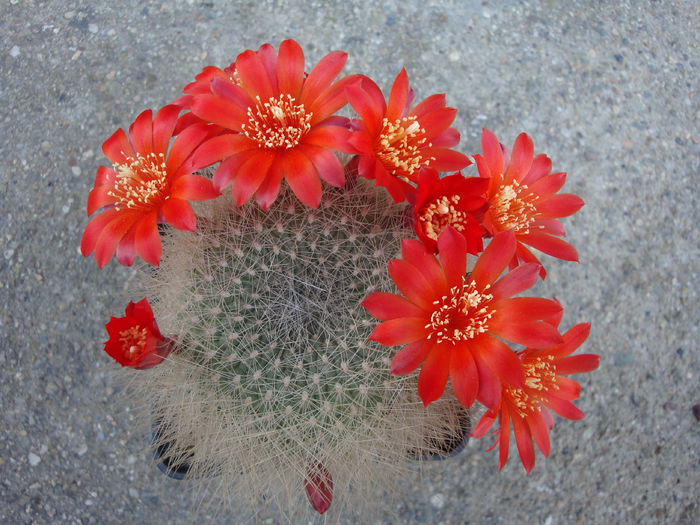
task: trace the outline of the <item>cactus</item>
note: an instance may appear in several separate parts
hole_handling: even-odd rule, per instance
[[[375,323],[360,303],[372,291],[391,291],[393,285],[386,271],[388,260],[399,255],[400,240],[412,234],[404,203],[397,205],[365,179],[354,179],[344,188],[326,188],[319,209],[305,208],[287,188],[267,213],[252,203],[236,208],[228,195],[198,205],[198,226],[195,233],[172,230],[165,233],[162,264],[143,273],[143,280],[162,331],[176,337],[179,349],[158,367],[140,373],[137,396],[151,400],[153,415],[162,425],[154,446],[167,444],[169,464],[188,463],[191,478],[213,478],[220,483],[220,494],[253,500],[255,510],[262,500],[276,503],[287,517],[310,508],[304,498],[304,484],[309,482],[309,470],[319,466],[332,475],[335,509],[358,510],[381,500],[382,488],[394,487],[407,470],[409,457],[444,453],[440,445],[463,431],[465,409],[449,395],[425,409],[415,392],[415,376],[389,375],[392,350],[367,340]]]

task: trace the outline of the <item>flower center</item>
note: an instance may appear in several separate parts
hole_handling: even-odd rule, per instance
[[[431,239],[436,240],[446,227],[450,225],[458,231],[464,231],[467,218],[467,214],[456,209],[456,205],[458,204],[461,197],[458,195],[453,195],[449,197],[444,195],[422,210],[419,216],[419,220],[423,223],[426,235]]]
[[[545,392],[560,389],[556,382],[556,373],[552,364],[554,357],[550,355],[542,357],[538,357],[522,363],[525,377],[525,389],[511,388],[506,388],[506,392],[519,415],[522,417],[541,411],[541,401]]]
[[[425,145],[427,139],[425,129],[421,127],[415,116],[410,116],[391,122],[384,117],[383,126],[379,139],[377,155],[386,167],[393,175],[405,177],[411,179],[414,173],[434,158],[424,158],[419,150]],[[425,147],[431,147],[430,142]]]
[[[168,186],[168,175],[163,153],[153,153],[143,156],[139,153],[136,157],[128,157],[125,164],[115,164],[114,167],[117,173],[113,188],[108,194],[116,199],[115,207],[118,211],[123,207],[129,208],[152,207],[154,203],[163,199]]]
[[[502,231],[514,229],[517,233],[525,234],[529,233],[529,226],[534,221],[537,214],[537,208],[533,202],[537,197],[527,191],[527,185],[520,185],[517,181],[513,181],[512,184],[501,187],[494,197],[491,212],[496,222],[500,227]]]
[[[426,326],[430,331],[427,339],[435,338],[437,343],[448,342],[454,344],[458,341],[464,341],[472,339],[478,335],[488,331],[488,322],[495,312],[488,302],[494,297],[490,294],[477,291],[475,282],[471,280],[468,284],[463,276],[462,285],[452,287],[448,294],[433,302],[436,308],[431,315],[430,321]],[[484,291],[488,289],[491,285],[486,285]]]
[[[260,148],[275,149],[288,149],[297,146],[306,133],[310,130],[313,113],[307,113],[303,104],[297,104],[295,98],[288,94],[283,94],[278,98],[272,97],[266,102],[261,102],[260,98],[256,97],[258,102],[255,108],[248,107],[248,123],[242,126],[242,132],[248,137],[258,143]]]
[[[119,340],[123,352],[126,358],[130,360],[134,360],[142,353],[146,343],[148,331],[145,327],[133,326],[128,329],[120,332],[119,336]]]

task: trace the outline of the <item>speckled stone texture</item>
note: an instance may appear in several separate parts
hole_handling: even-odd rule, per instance
[[[508,145],[523,130],[534,138],[536,150],[551,155],[555,169],[569,172],[568,189],[583,196],[588,206],[566,222],[571,242],[580,250],[581,265],[544,258],[551,275],[536,291],[557,297],[566,305],[565,326],[591,320],[594,329],[584,351],[602,354],[601,369],[583,378],[584,391],[579,405],[589,416],[581,422],[557,420],[550,459],[539,458],[532,474],[526,477],[515,453],[501,473],[488,439],[472,443],[456,458],[428,466],[422,477],[408,480],[409,494],[375,522],[475,524],[699,523],[700,407],[698,336],[700,249],[698,186],[700,142],[698,93],[700,5],[695,1],[482,1],[472,0],[387,2],[353,1],[54,1],[3,0],[0,6],[0,268],[1,333],[0,523],[240,523],[236,513],[216,514],[209,508],[193,509],[194,497],[183,483],[170,480],[155,469],[144,450],[146,438],[133,424],[133,407],[113,404],[122,388],[113,364],[101,351],[105,321],[122,312],[132,271],[112,263],[100,272],[93,258],[84,260],[77,249],[85,222],[85,202],[97,166],[104,161],[99,146],[118,127],[127,126],[142,109],[166,105],[205,64],[227,65],[241,50],[293,36],[304,46],[311,64],[333,48],[350,52],[347,72],[365,72],[385,87],[404,65],[420,97],[446,91],[450,105],[458,108],[462,152],[478,152],[481,127],[489,127]],[[280,519],[263,511],[255,520],[272,524]]]

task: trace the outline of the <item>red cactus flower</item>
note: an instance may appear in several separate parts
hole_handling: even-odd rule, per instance
[[[471,163],[465,155],[451,149],[459,142],[460,136],[456,129],[450,127],[456,116],[457,110],[445,106],[445,96],[441,94],[432,95],[411,109],[412,96],[406,71],[402,69],[393,84],[387,103],[379,87],[369,78],[363,77],[361,84],[347,87],[348,101],[361,119],[353,123],[358,130],[349,139],[359,157],[358,171],[361,176],[375,180],[375,184],[386,187],[396,203],[405,200],[418,182],[419,172],[423,167],[431,167],[439,171],[458,171]]]
[[[565,235],[565,230],[558,218],[572,215],[585,204],[577,195],[556,193],[564,184],[567,173],[551,173],[551,160],[544,154],[533,158],[533,142],[527,134],[523,133],[516,138],[511,155],[502,147],[493,133],[484,128],[482,136],[483,155],[474,155],[480,176],[490,179],[487,194],[490,206],[485,214],[483,224],[490,234],[511,230],[515,232],[518,243],[513,266],[519,261],[540,263],[538,259],[525,245],[530,246],[560,259],[578,261],[577,251],[570,245],[558,237]],[[542,268],[542,278],[546,274]]]
[[[487,203],[484,197],[488,181],[479,177],[465,177],[458,173],[441,179],[435,170],[426,167],[421,173],[419,178],[414,209],[414,229],[427,248],[434,252],[437,248],[437,239],[447,226],[451,226],[466,238],[468,252],[475,255],[483,250],[482,236],[485,232],[473,214]]]
[[[111,317],[109,322],[105,325],[110,339],[104,343],[106,353],[123,366],[139,369],[144,369],[152,367],[160,363],[172,350],[174,345],[173,341],[162,336],[155,321],[151,307],[146,297],[136,303],[130,301],[125,310],[125,316],[119,318]]]
[[[537,279],[538,265],[526,264],[498,278],[515,253],[515,239],[512,232],[504,232],[496,236],[478,259],[470,275],[466,274],[466,241],[453,227],[447,227],[438,239],[439,262],[418,240],[403,240],[402,245],[402,259],[389,261],[389,274],[404,297],[391,293],[374,292],[361,303],[375,317],[382,321],[373,331],[370,338],[386,346],[407,345],[393,357],[391,373],[401,375],[410,373],[423,364],[418,379],[418,393],[426,406],[442,395],[449,376],[456,397],[468,408],[477,398],[488,407],[495,408],[500,400],[501,384],[514,388],[524,388],[523,369],[515,354],[499,337],[518,344],[537,346],[550,346],[561,342],[561,337],[555,327],[543,320],[556,315],[562,308],[557,302],[541,298],[511,298],[516,294],[532,286]]]
[[[187,200],[206,200],[218,195],[209,179],[192,173],[197,169],[191,162],[191,152],[202,142],[217,132],[216,128],[203,124],[195,124],[184,130],[169,146],[181,107],[170,105],[163,108],[153,117],[150,109],[139,115],[129,129],[129,136],[120,128],[102,145],[103,152],[113,164],[113,168],[102,166],[98,168],[94,186],[89,195],[87,205],[88,215],[104,207],[103,212],[92,218],[86,228],[81,241],[81,253],[87,257],[94,252],[99,268],[104,267],[116,251],[118,262],[130,267],[138,253],[147,263],[158,265],[161,257],[161,242],[157,226],[158,222],[166,222],[179,229],[195,230],[196,218]]]
[[[588,372],[598,368],[600,356],[591,354],[570,355],[587,339],[590,329],[590,323],[576,325],[564,334],[562,343],[545,349],[535,349],[529,348],[518,354],[525,376],[524,386],[520,388],[508,386],[502,389],[501,403],[498,409],[489,409],[476,426],[472,434],[475,437],[483,437],[497,419],[499,423],[496,441],[493,448],[499,446],[499,470],[505,465],[508,460],[510,428],[512,424],[517,446],[522,463],[528,473],[533,469],[535,461],[534,442],[545,457],[550,453],[549,431],[554,424],[549,409],[565,418],[573,420],[583,419],[584,414],[570,402],[578,398],[581,387],[579,383],[566,377],[568,374]]]
[[[304,56],[301,47],[293,40],[285,40],[280,46],[277,57],[264,46],[258,53],[248,50],[238,56],[235,62],[236,81],[215,76],[210,83],[211,93],[197,93],[192,96],[191,111],[201,119],[221,126],[228,132],[205,143],[195,155],[197,165],[204,166],[223,160],[214,175],[214,184],[219,190],[233,182],[233,195],[237,205],[242,205],[253,196],[264,209],[268,209],[279,193],[283,177],[301,201],[309,206],[318,207],[321,196],[320,177],[333,186],[343,186],[345,170],[331,150],[345,151],[349,132],[345,125],[347,120],[332,115],[347,103],[343,88],[356,79],[350,76],[333,83],[344,66],[348,55],[338,51],[326,55],[306,77],[304,70]]]

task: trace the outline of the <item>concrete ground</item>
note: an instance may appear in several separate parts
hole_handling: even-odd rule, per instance
[[[698,181],[700,160],[699,51],[700,4],[693,0],[485,1],[471,0],[390,2],[295,0],[111,2],[4,0],[0,6],[0,303],[0,401],[0,523],[238,523],[235,513],[224,516],[192,508],[194,499],[183,485],[158,473],[144,451],[145,437],[134,428],[131,407],[112,403],[122,387],[113,374],[116,365],[101,353],[105,322],[124,307],[124,290],[132,272],[113,263],[101,271],[78,253],[79,240],[86,223],[85,202],[97,166],[105,162],[99,146],[118,126],[126,127],[142,109],[164,106],[206,64],[226,65],[243,49],[293,36],[302,44],[312,64],[333,48],[350,52],[347,72],[364,72],[384,86],[405,65],[420,96],[443,91],[458,110],[463,152],[478,152],[481,127],[489,127],[508,145],[523,130],[534,138],[536,150],[551,155],[556,169],[569,172],[568,187],[588,202],[582,212],[566,222],[570,240],[580,251],[581,265],[546,259],[551,275],[538,291],[556,295],[566,306],[565,326],[591,320],[594,328],[584,350],[602,355],[601,369],[586,376],[580,406],[588,415],[582,422],[559,421],[552,433],[554,452],[526,477],[515,455],[500,473],[487,439],[470,445],[458,458],[431,466],[382,522],[471,524],[700,523],[700,358],[698,344],[700,257]]]

